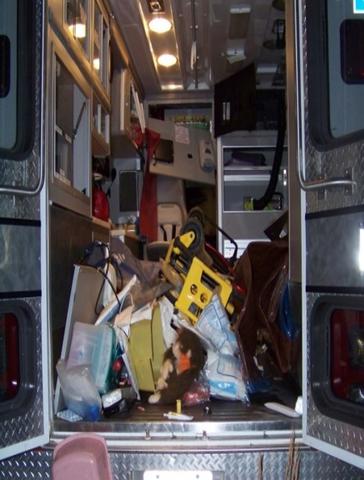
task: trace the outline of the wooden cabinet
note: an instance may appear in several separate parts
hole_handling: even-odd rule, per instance
[[[102,0],[49,0],[48,6],[49,14],[47,68],[48,90],[47,101],[49,140],[47,149],[50,181],[49,197],[52,202],[87,216],[91,216],[92,178],[92,157],[107,157],[110,153],[110,116],[111,112],[110,93],[110,26],[108,10]]]
[[[256,121],[256,86],[255,65],[251,64],[239,72],[215,85],[214,104],[214,120],[215,138],[228,133],[240,130],[251,130],[255,129]]]
[[[109,102],[110,86],[110,24],[109,13],[103,1],[101,0],[49,0],[48,4],[50,24],[52,28],[71,55],[90,83],[98,92],[99,96],[104,96]]]

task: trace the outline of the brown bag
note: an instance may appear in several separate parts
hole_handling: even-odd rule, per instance
[[[271,241],[251,242],[237,263],[235,269],[235,281],[246,288],[246,299],[234,326],[240,344],[241,352],[245,361],[248,375],[252,378],[259,376],[254,357],[256,355],[260,337],[269,347],[269,352],[277,369],[280,373],[285,374],[292,371],[296,365],[299,345],[298,340],[291,340],[280,329],[277,321],[279,308],[288,277],[288,243],[286,239]]]

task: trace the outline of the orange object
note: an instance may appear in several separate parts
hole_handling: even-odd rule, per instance
[[[177,370],[178,370],[178,374],[182,373],[185,371],[189,370],[191,367],[190,356],[186,353],[182,353],[179,360]]]

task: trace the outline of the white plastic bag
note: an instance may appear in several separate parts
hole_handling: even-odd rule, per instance
[[[63,360],[59,360],[56,367],[61,386],[61,388],[65,403],[68,409],[69,409],[76,413],[86,420],[91,421],[95,421],[100,418],[101,410],[101,399],[96,387],[92,381],[89,366],[83,365],[67,368]]]

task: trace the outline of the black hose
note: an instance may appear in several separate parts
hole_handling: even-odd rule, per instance
[[[270,179],[266,190],[262,197],[258,199],[253,199],[253,210],[263,210],[267,206],[276,190],[280,169],[281,167],[284,149],[284,143],[286,131],[286,120],[285,97],[284,93],[281,94],[278,104],[278,128],[276,145],[272,168]]]

